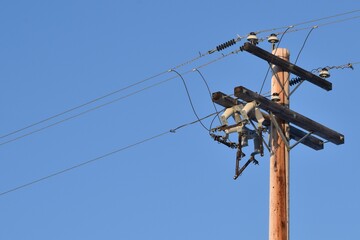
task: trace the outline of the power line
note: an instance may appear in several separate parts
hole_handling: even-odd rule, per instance
[[[134,147],[147,142],[161,137],[164,136],[169,133],[176,133],[177,130],[187,127],[210,117],[218,113],[215,112],[197,120],[187,123],[181,125],[175,128],[163,132],[137,142],[120,148],[92,159],[88,160],[72,166],[58,171],[45,176],[26,183],[7,190],[0,193],[0,197],[15,191],[25,188],[46,180],[73,170],[78,168],[83,167],[89,164],[103,159],[111,156],[115,154]]]
[[[76,110],[84,107],[91,104],[111,96],[115,94],[123,91],[140,84],[167,73],[167,71],[165,71],[160,73],[144,79],[142,80],[114,91],[96,98],[82,104],[76,106],[64,111],[39,121],[13,131],[8,133],[1,136],[0,135],[0,139],[13,135],[17,133],[25,130],[38,125],[42,123],[46,122],[63,115],[67,113],[72,112]]]
[[[26,126],[7,133],[0,136],[0,139],[10,136],[25,130],[41,124],[63,115],[84,107],[125,90],[133,87],[150,80],[156,78],[169,72],[168,70],[154,75],[129,85],[106,94],[96,98],[84,103],[68,109],[62,112],[56,114],[44,119],[30,124]],[[293,27],[328,19],[334,18],[345,15],[351,14],[360,11],[360,10],[355,10],[333,15],[311,20],[295,24],[288,26],[274,28],[261,30],[260,30],[255,33],[261,33],[273,31],[280,29],[287,28],[293,28]],[[184,62],[172,68],[173,69],[177,69],[190,64],[202,58],[215,51],[210,50],[203,54],[200,53],[199,56]],[[354,17],[340,20],[319,25],[317,27],[333,24],[337,23],[351,20],[360,17],[359,15]],[[289,31],[287,30],[283,32],[277,33],[278,35],[282,34],[299,31],[315,27],[313,25],[312,27],[308,27],[300,29],[296,29]],[[234,41],[236,42],[247,36],[238,36]],[[259,41],[263,41],[266,39],[259,39]],[[219,48],[221,50],[225,48]]]
[[[301,28],[295,28],[294,29],[294,25],[289,26],[288,28],[293,28],[292,30],[286,32],[288,33],[292,33],[300,31],[307,30],[313,28],[319,28],[324,26],[331,25],[335,24],[352,20],[359,18],[360,18],[360,16],[354,16],[354,17],[343,19],[335,21],[325,23],[317,25],[310,26]],[[269,36],[267,36],[263,38],[259,38],[258,42],[262,42],[268,39]],[[280,35],[285,34],[285,30],[284,32],[278,32],[274,34],[276,35]]]
[[[348,21],[355,19],[360,18],[360,16],[354,16],[354,17],[338,20],[334,21],[312,26],[301,28],[291,30],[287,33],[292,33],[294,32],[301,31],[313,28],[319,28],[321,27],[335,24]],[[280,33],[276,33],[279,35],[283,34],[281,31]]]
[[[12,142],[16,141],[33,134],[50,128],[60,124],[76,118],[81,116],[99,109],[114,103],[125,99],[129,97],[149,89],[158,86],[175,78],[177,77],[172,77],[156,83],[144,88],[113,100],[100,105],[94,107],[87,110],[61,120],[57,121],[56,122],[43,127],[27,133],[11,139],[0,143],[0,146],[2,146]]]
[[[40,128],[21,135],[17,137],[4,141],[0,143],[0,147],[7,144],[21,139],[31,135],[42,131],[58,125],[86,114],[94,111],[114,103],[120,101],[137,94],[144,91],[155,87],[165,83],[178,77],[174,76],[173,76],[166,79],[148,86],[121,97],[115,99],[99,105],[86,110],[74,115],[45,126]],[[197,69],[199,69],[207,66],[223,59],[231,55],[238,53],[241,50],[237,50],[231,52],[227,54],[222,55],[219,57],[197,67]],[[181,75],[185,75],[193,72],[193,70],[189,70],[183,73]]]
[[[68,113],[84,107],[116,94],[124,91],[131,88],[155,78],[159,77],[169,72],[168,70],[167,70],[151,76],[126,86],[91,100],[76,106],[68,109],[62,112],[56,114],[44,119],[33,123],[26,126],[10,132],[6,134],[0,136],[0,139],[10,136],[30,128],[51,120],[55,118],[59,117]],[[205,55],[201,54],[200,55],[194,58],[184,62],[172,68],[173,69],[177,69],[190,64],[196,61],[205,56]]]
[[[30,186],[48,179],[59,175],[70,171],[84,166],[94,162],[110,156],[125,150],[136,146],[146,142],[160,137],[165,135],[166,134],[170,131],[166,131],[157,135],[155,135],[151,137],[132,144],[126,146],[113,151],[95,158],[89,160],[72,166],[48,175],[37,179],[32,181],[18,186],[0,193],[0,196],[2,196],[20,189]]]
[[[275,34],[278,35],[285,34],[285,32],[287,32],[289,28],[294,28],[294,27],[310,23],[317,22],[327,19],[336,18],[345,15],[351,14],[357,12],[359,12],[360,10],[354,10],[352,11],[346,12],[320,18],[316,19],[309,20],[304,22],[297,23],[289,26],[285,26],[268,29],[260,30],[252,33],[256,34],[255,35],[266,32],[274,31],[287,28],[286,29],[286,31],[277,33]],[[236,38],[231,39],[228,41],[224,43],[217,46],[213,49],[206,52],[204,55],[211,54],[215,52],[219,52],[235,44],[248,36],[249,35],[244,35],[240,36],[239,33]],[[360,16],[356,16],[354,17],[345,19],[332,22],[319,25],[316,27],[323,26],[333,24],[341,22],[346,21],[360,17]],[[294,31],[289,31],[289,33],[292,32],[300,31],[302,30],[309,29],[309,27],[305,27],[307,28],[297,29],[292,30]],[[267,38],[261,38],[257,41],[261,42],[268,38],[269,36],[265,37]]]
[[[360,12],[360,9],[356,9],[358,10],[354,10],[342,13],[337,14],[324,17],[310,20],[294,24],[293,24],[289,26],[285,26],[269,29],[256,32],[257,34],[265,32],[269,32],[278,30],[288,28],[290,27],[291,28],[296,26],[305,25],[305,24],[317,22],[328,19],[335,18],[342,16],[351,14],[356,12]]]

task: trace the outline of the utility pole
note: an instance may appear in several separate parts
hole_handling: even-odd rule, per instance
[[[269,150],[270,154],[269,235],[269,240],[289,240],[289,152],[300,143],[317,151],[324,149],[324,141],[339,145],[344,144],[345,139],[344,135],[333,130],[301,114],[290,109],[289,102],[290,95],[289,86],[306,81],[327,91],[332,90],[332,83],[324,79],[330,75],[327,71],[317,76],[310,72],[305,70],[289,61],[289,50],[280,48],[274,49],[271,53],[257,46],[257,37],[253,32],[248,35],[248,41],[240,49],[256,56],[268,62],[273,72],[271,87],[271,99],[242,86],[234,87],[235,99],[219,91],[212,94],[212,101],[226,108],[220,118],[223,125],[211,130],[214,140],[231,148],[237,148],[236,171],[235,179],[241,175],[244,170],[251,162],[257,164],[256,156],[262,156],[263,144]],[[254,139],[254,149],[249,160],[240,169],[239,162],[245,155],[242,151],[243,147],[248,146],[247,139]],[[237,133],[239,137],[238,143],[231,142],[227,136],[232,133]],[[264,131],[269,133],[271,140],[267,144],[262,135]],[[232,115],[236,123],[229,126],[227,120]],[[268,41],[274,44],[276,35],[271,34]],[[290,73],[298,77],[294,80],[289,80]],[[290,140],[296,140],[294,144],[290,146]],[[222,132],[226,135],[217,135],[216,132]],[[221,44],[216,50],[223,49]],[[253,131],[247,126],[253,126]],[[258,127],[253,123],[258,122]]]
[[[289,234],[289,154],[284,141],[274,123],[272,123],[271,128],[270,141],[271,145],[270,164],[270,188],[269,211],[269,240],[288,240]],[[273,101],[286,107],[289,107],[289,73],[283,70],[274,64],[272,67],[273,75],[271,82],[271,95]],[[289,139],[289,125],[285,120],[274,117],[280,130],[284,133],[286,139]],[[273,50],[273,54],[289,62],[289,53],[287,49],[280,48]]]

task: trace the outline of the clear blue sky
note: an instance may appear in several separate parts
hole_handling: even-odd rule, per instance
[[[246,36],[249,32],[285,26],[360,9],[359,1],[306,1],[299,2],[281,1],[146,1],[77,0],[47,1],[4,1],[0,1],[0,22],[1,136],[172,68],[237,36]],[[0,196],[0,238],[8,240],[37,239],[128,239],[182,239],[268,239],[269,166],[269,153],[259,159],[260,166],[251,165],[237,181],[232,180],[236,152],[214,142],[200,124],[194,124],[81,167],[21,189]],[[309,83],[304,83],[291,99],[291,108],[345,135],[345,144],[338,146],[328,142],[323,151],[316,151],[300,145],[291,151],[290,232],[292,240],[313,239],[357,239],[360,235],[360,213],[359,168],[357,113],[360,71],[360,65],[354,65],[355,69],[332,70],[330,80],[333,84],[333,91],[327,92]],[[180,77],[164,83],[52,127],[0,146],[0,193],[140,141],[195,120]],[[358,38],[360,18],[344,22],[322,26],[312,32],[298,61],[298,65],[308,70],[360,61]],[[245,52],[239,52],[200,69],[213,91],[222,91],[231,95],[235,86],[242,85],[258,92],[267,70],[265,62]],[[70,117],[97,106],[128,95],[176,75],[172,73],[165,74],[96,102],[85,107],[7,137],[0,138],[2,143]],[[206,87],[196,72],[184,75],[198,115],[205,116],[214,112]],[[310,29],[284,34],[281,47],[288,48],[294,61]],[[182,73],[209,62],[240,47],[245,39],[232,47],[176,69]],[[304,28],[360,15],[357,13],[298,26]],[[270,45],[265,41],[258,45],[270,51]],[[270,75],[266,82],[264,92],[270,89]],[[272,32],[266,32],[258,36],[265,37]],[[211,118],[203,122],[209,127]]]

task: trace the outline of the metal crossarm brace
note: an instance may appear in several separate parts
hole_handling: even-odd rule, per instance
[[[310,132],[308,133],[303,137],[297,141],[294,145],[290,146],[290,151],[292,149],[303,141],[313,133]]]
[[[290,151],[290,147],[288,139],[285,137],[284,133],[281,129],[272,113],[269,114],[271,121],[280,135],[288,150],[289,151]]]
[[[259,103],[259,107],[263,110],[274,113],[278,117],[308,131],[335,144],[339,145],[344,143],[344,135],[341,134],[306,117],[279,104],[275,103],[264,97],[242,86],[234,88],[235,96],[247,102],[256,100],[255,101]]]
[[[296,75],[328,91],[333,89],[332,88],[332,83],[324,79],[317,76],[310,72],[305,70],[300,67],[282,59],[269,52],[266,51],[250,43],[246,42],[240,49],[248,52],[272,64],[276,65],[280,67],[285,71],[287,71]]]
[[[295,140],[296,141],[300,141],[298,140],[303,139],[301,143],[315,150],[322,150],[324,147],[324,142],[320,139],[314,136],[309,136],[305,138],[304,137],[308,134],[301,130],[293,126],[290,126],[290,138]],[[227,108],[239,104],[243,103],[221,92],[216,92],[212,94],[212,99],[215,103]],[[265,120],[263,123],[264,126],[269,127],[270,125],[270,119],[269,115],[263,112],[262,113],[263,117],[264,115]],[[256,119],[257,118],[249,116],[252,120],[256,121]]]

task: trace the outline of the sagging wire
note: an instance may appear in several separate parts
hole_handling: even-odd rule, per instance
[[[179,129],[187,127],[207,118],[208,118],[218,113],[212,113],[198,120],[181,125],[177,127],[153,136],[142,140],[132,144],[122,147],[110,152],[89,160],[80,163],[67,168],[63,169],[42,177],[38,178],[34,180],[7,190],[0,192],[0,197],[19,190],[33,185],[44,181],[57,176],[61,175],[65,173],[85,166],[95,162],[106,158],[123,151],[134,147],[147,142],[161,137],[169,133],[174,133]]]
[[[294,63],[295,64],[296,64],[303,50],[310,35],[314,29],[318,28],[318,26],[313,26],[315,27],[312,27],[310,31],[308,33],[305,39],[299,52],[297,55],[296,59]]]
[[[185,88],[189,102],[191,106],[193,112],[196,117],[199,121],[203,128],[207,131],[209,131],[209,129],[203,124],[198,115],[196,111],[190,95],[187,85],[184,78],[183,77],[180,73],[175,70],[171,69],[170,71],[171,71],[177,74],[181,79]]]
[[[205,78],[201,72],[196,68],[195,68],[192,70],[198,72],[207,88],[210,98],[211,101],[214,108],[215,112],[218,112],[218,110],[215,104],[212,100],[212,91],[211,91],[209,86]],[[220,117],[218,117],[219,119],[219,123],[220,121]]]

